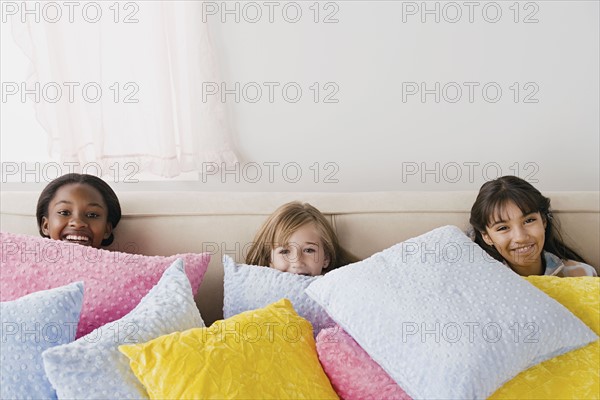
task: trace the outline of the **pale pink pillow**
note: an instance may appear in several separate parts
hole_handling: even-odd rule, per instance
[[[381,367],[360,347],[357,342],[339,326],[321,330],[316,339],[316,345],[319,359],[335,390],[342,399],[351,400],[374,399],[372,400],[387,399],[409,400],[411,399]]]
[[[184,259],[185,269],[195,295],[210,262],[210,254],[180,254],[168,257],[137,255],[119,252],[115,252],[44,238],[1,232],[0,236],[1,240],[0,289],[0,301],[10,301],[31,293],[62,286],[77,281],[84,281],[84,300],[76,336],[78,338],[107,323],[118,319],[130,312],[159,280],[165,270],[178,258]]]

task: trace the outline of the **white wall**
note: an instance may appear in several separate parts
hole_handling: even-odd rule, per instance
[[[233,93],[225,98],[244,163],[238,174],[219,174],[197,181],[134,185],[174,189],[280,191],[475,190],[486,180],[500,175],[516,174],[527,179],[541,190],[599,190],[600,175],[599,72],[599,3],[595,1],[479,2],[392,2],[388,1],[280,2],[274,7],[273,22],[269,22],[269,7],[261,1],[252,4],[227,2],[229,11],[237,5],[241,20],[236,23],[234,14],[223,14],[223,2],[208,3],[206,16],[219,52],[224,81],[229,89],[255,82],[263,88],[262,98],[256,104],[249,101],[256,93],[251,89],[236,102]],[[49,161],[43,131],[34,123],[31,103],[2,102],[2,162]],[[7,34],[7,24],[2,24],[2,82],[23,80],[26,62]],[[288,82],[302,88],[301,99],[294,104],[283,97],[281,89]],[[423,99],[406,91],[422,84],[432,90],[440,82],[439,103],[432,92]],[[333,98],[338,103],[314,102],[311,84],[319,82],[321,97],[338,89]],[[277,82],[273,102],[268,101],[268,88],[262,82]],[[297,24],[285,21],[294,17],[297,3],[303,12]],[[435,22],[435,14],[421,14],[423,7],[440,12],[440,22]],[[256,16],[257,5],[263,16],[257,23],[248,22]],[[463,15],[456,23],[450,23],[459,9]],[[500,98],[493,103],[497,86],[503,91]],[[455,102],[456,87],[462,88],[462,97]],[[327,14],[338,23],[323,23]],[[316,7],[320,10],[318,24],[314,20]],[[518,86],[520,97],[516,103],[513,96]],[[468,84],[475,88],[470,102]],[[298,167],[303,176],[294,183]],[[481,88],[488,83],[487,100]],[[473,4],[471,23],[468,4]],[[183,179],[197,179],[192,173]]]

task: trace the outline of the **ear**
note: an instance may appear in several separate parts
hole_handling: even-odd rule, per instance
[[[493,242],[487,233],[488,232],[481,232],[482,237],[486,244],[490,245],[488,246],[493,246],[494,244]]]
[[[109,238],[111,234],[113,229],[111,221],[106,223],[105,232],[103,238],[103,239],[107,239]]]
[[[50,237],[49,233],[49,229],[48,224],[49,226],[49,221],[47,217],[43,215],[42,220],[41,227],[43,235],[47,237]]]
[[[325,257],[324,261],[324,265],[323,265],[322,269],[327,269],[330,263],[330,256],[326,254]]]

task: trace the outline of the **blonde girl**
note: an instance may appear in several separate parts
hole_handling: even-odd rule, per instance
[[[268,266],[281,271],[310,276],[320,275],[344,265],[359,261],[359,259],[340,246],[336,235],[329,223],[322,213],[310,204],[295,201],[285,204],[280,207],[270,216],[257,233],[246,259],[246,264]]]

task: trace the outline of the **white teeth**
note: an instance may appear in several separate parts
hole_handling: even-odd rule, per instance
[[[534,245],[530,245],[528,246],[527,246],[515,249],[513,250],[520,253],[529,251],[533,246]]]
[[[67,240],[72,241],[89,241],[89,238],[85,236],[72,235],[68,235],[64,238]]]

